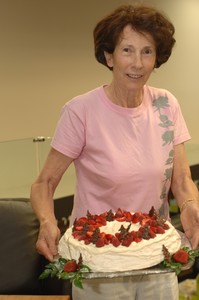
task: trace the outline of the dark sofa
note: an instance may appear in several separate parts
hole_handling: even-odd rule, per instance
[[[18,294],[47,295],[70,294],[70,285],[68,282],[64,282],[55,278],[51,279],[41,280],[37,279],[48,262],[44,258],[36,252],[35,245],[39,228],[39,223],[31,207],[29,199],[0,199],[0,294]]]

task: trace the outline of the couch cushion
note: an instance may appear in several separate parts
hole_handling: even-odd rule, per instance
[[[40,287],[40,282],[37,278],[41,272],[40,263],[41,256],[36,252],[35,245],[37,238],[39,226],[38,220],[32,210],[30,202],[28,199],[0,199],[0,258],[1,262],[0,273],[0,294],[38,294]]]

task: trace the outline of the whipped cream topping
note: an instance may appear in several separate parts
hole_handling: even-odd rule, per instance
[[[179,234],[169,221],[165,221],[169,225],[169,229],[165,230],[165,234],[157,234],[156,237],[147,240],[143,239],[139,243],[134,242],[128,247],[120,245],[116,248],[111,244],[105,245],[102,247],[98,248],[93,244],[85,245],[84,241],[77,241],[72,235],[72,227],[69,228],[60,240],[58,247],[59,254],[64,258],[78,260],[81,252],[84,264],[89,266],[93,272],[112,272],[136,270],[150,267],[158,264],[165,259],[162,250],[163,244],[171,254],[175,253],[181,246],[181,238]],[[106,223],[108,225],[99,227],[100,231],[111,234],[115,234],[123,224],[126,229],[129,225],[129,222],[123,222],[114,221]],[[132,222],[130,230],[138,230],[140,226],[140,223],[133,224]]]

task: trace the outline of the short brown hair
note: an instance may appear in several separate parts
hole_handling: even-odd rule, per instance
[[[156,61],[155,68],[159,67],[168,60],[171,54],[175,41],[174,35],[175,29],[173,25],[166,16],[153,7],[145,6],[122,5],[113,12],[98,22],[93,32],[94,36],[95,54],[97,61],[111,69],[107,64],[106,59],[104,55],[104,51],[109,53],[113,53],[119,38],[123,30],[127,25],[131,25],[133,29],[139,32],[144,32],[150,34],[153,38],[155,42],[156,48]]]

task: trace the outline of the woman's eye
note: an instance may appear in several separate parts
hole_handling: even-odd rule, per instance
[[[148,49],[144,49],[143,52],[145,54],[152,54],[153,53],[152,49],[146,48]]]
[[[130,50],[129,48],[124,48],[123,51],[128,53]]]

